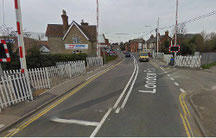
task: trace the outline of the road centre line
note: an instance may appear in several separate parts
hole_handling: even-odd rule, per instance
[[[166,75],[169,77],[172,75],[168,74]]]
[[[117,109],[117,107],[119,103],[123,97],[125,92],[126,92],[128,86],[129,86],[130,82],[132,79],[135,73],[139,72],[138,71],[137,68],[138,70],[138,65],[134,56],[133,56],[135,67],[130,79],[126,85],[127,87],[125,87],[123,91],[117,100],[112,109],[111,107],[106,113],[102,119],[97,127],[95,128],[90,137],[95,137],[102,126],[106,120],[107,118],[110,114],[113,109],[116,109],[115,113],[119,113],[121,108],[119,106]],[[132,84],[134,82],[133,80]]]
[[[115,109],[116,109],[121,100],[126,92],[126,91],[128,88],[136,72],[136,69],[137,67],[134,63],[135,68],[134,66],[134,70],[128,82],[123,90],[123,91],[117,100],[113,107]],[[134,58],[134,60],[135,60],[135,59]]]
[[[128,92],[121,106],[121,108],[122,110],[125,106],[128,100],[134,86],[135,82],[137,79],[139,71],[139,67],[138,64],[136,64],[137,68],[136,74],[134,79]]]
[[[115,113],[119,113],[121,108],[119,107],[118,107],[115,112]]]
[[[165,74],[169,73],[165,71],[164,71]]]
[[[173,83],[177,86],[178,86],[180,85],[176,82]]]
[[[171,77],[172,78],[170,78],[173,82],[175,79]]]
[[[111,107],[106,114],[104,116],[98,125],[94,130],[90,137],[95,137],[98,132],[102,126],[109,115],[111,113],[112,109]]]
[[[51,105],[46,108],[39,113],[34,116],[30,119],[26,121],[13,131],[7,134],[5,137],[11,137],[13,136],[28,126],[33,122],[40,118],[40,117],[44,115],[51,110],[73,95],[86,86],[91,82],[105,73],[119,65],[124,61],[124,59],[122,60],[116,64],[111,66],[109,69],[101,73],[94,77],[83,83],[74,89],[70,92],[66,94],[66,95],[62,97]]]
[[[85,121],[81,120],[69,119],[53,118],[52,120],[51,118],[51,121],[59,123],[72,124],[76,124],[86,126],[98,126],[99,124],[99,122]]]

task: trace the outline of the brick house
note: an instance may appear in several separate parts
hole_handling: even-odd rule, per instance
[[[152,53],[152,52],[157,50],[157,37],[154,37],[154,35],[151,35],[149,39],[145,42],[144,47],[145,49],[146,47],[146,52],[148,52]],[[169,37],[169,33],[167,30],[164,35],[160,35],[159,33],[159,51],[163,48],[165,47],[164,44],[167,40],[168,41],[170,46],[172,39],[173,38]]]
[[[135,40],[131,40],[129,41],[130,45],[130,51],[133,52],[139,52],[143,51],[143,48],[145,41],[144,39],[133,39]]]
[[[68,22],[68,17],[65,11],[63,9],[63,14],[61,15],[63,23],[64,24],[48,24],[46,32],[46,36],[48,37],[48,46],[50,49],[51,53],[73,53],[77,51],[81,52],[82,53],[86,53],[89,55],[96,55],[96,47],[97,41],[96,36],[96,26],[94,25],[90,25],[87,23],[83,21],[79,25],[78,23],[74,21],[69,25]]]

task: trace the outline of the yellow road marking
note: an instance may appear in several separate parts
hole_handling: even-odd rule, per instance
[[[186,121],[186,123],[190,131],[191,135],[193,135],[193,131],[192,130],[189,122],[186,116],[184,114],[184,117]]]
[[[73,95],[86,86],[91,82],[102,75],[110,70],[111,70],[122,63],[124,60],[124,59],[115,65],[110,67],[104,71],[95,76],[82,84],[73,90],[69,93],[64,96],[56,102],[52,104],[52,105],[48,107],[44,110],[39,113],[31,118],[32,119],[28,120],[13,131],[7,134],[5,137],[11,137],[18,133],[19,132],[23,129],[25,128],[33,122],[51,110],[64,101]]]
[[[191,137],[190,133],[188,129],[184,118],[182,114],[180,112],[180,116],[182,120],[186,133],[188,137]]]
[[[179,101],[183,111],[185,115],[187,115],[187,111],[185,110],[182,100],[182,95],[184,95],[184,93],[181,93],[179,96]]]
[[[188,133],[193,135],[193,132],[191,128],[190,124],[188,120],[187,115],[191,116],[191,115],[188,109],[184,99],[185,99],[186,93],[181,93],[179,96],[179,101],[184,114],[183,116],[180,112],[180,115],[184,124],[185,130],[188,136]]]
[[[188,94],[184,93],[183,98],[183,104],[189,116],[191,116],[191,113],[190,113],[188,108],[186,104],[184,98],[185,100],[185,96]]]

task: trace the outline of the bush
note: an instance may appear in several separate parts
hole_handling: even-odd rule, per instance
[[[106,56],[106,60],[105,63],[107,63],[116,59],[118,56]]]
[[[27,51],[27,53],[28,53],[26,57],[27,67],[30,68],[35,68],[44,67],[55,66],[56,64],[56,62],[77,61],[78,60],[86,60],[87,54],[82,53],[80,54],[41,54],[38,47],[35,46]],[[4,70],[7,70],[20,69],[20,63],[19,52],[18,50],[14,52],[12,51],[12,47],[14,47],[10,44],[8,44],[8,47],[11,58],[11,62],[7,63],[2,63],[2,66]]]

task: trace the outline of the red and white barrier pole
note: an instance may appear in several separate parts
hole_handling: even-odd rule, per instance
[[[96,10],[97,14],[96,17],[97,15],[96,19],[97,17],[97,25],[96,29],[97,33],[97,39],[96,37],[97,41],[97,56],[101,56],[101,50],[99,44],[99,0],[96,0],[97,6],[97,12]]]
[[[27,68],[25,56],[25,48],[24,44],[23,31],[22,21],[21,10],[20,0],[14,0],[15,5],[16,17],[17,32],[18,36],[18,43],[19,51],[20,59],[21,71],[23,74],[24,72],[27,77],[28,77],[28,73]]]

